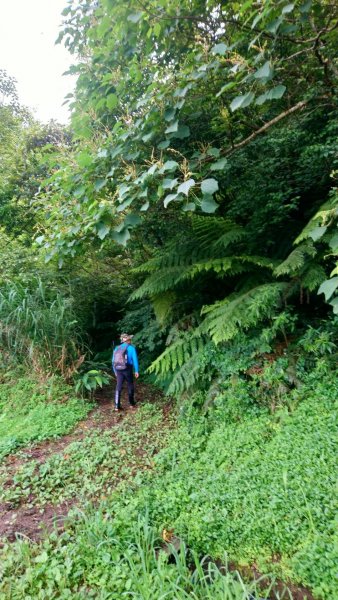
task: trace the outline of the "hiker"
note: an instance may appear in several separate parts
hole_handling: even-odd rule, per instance
[[[130,406],[135,406],[134,394],[133,371],[135,375],[135,379],[139,377],[138,366],[138,359],[135,347],[131,344],[133,336],[125,333],[124,333],[119,337],[122,343],[115,348],[112,359],[113,370],[116,376],[117,380],[115,395],[115,399],[114,410],[117,411],[121,410],[121,393],[124,380],[127,380],[128,396]]]

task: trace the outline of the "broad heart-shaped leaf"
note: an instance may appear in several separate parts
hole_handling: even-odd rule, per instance
[[[106,179],[99,179],[95,181],[94,187],[96,191],[98,191],[104,187],[106,185],[107,181]]]
[[[324,293],[325,296],[325,300],[328,301],[338,287],[338,276],[336,276],[331,279],[324,281],[321,285],[318,290],[318,294]]]
[[[124,225],[127,227],[133,227],[141,223],[142,221],[141,217],[140,216],[136,214],[131,213],[127,215],[124,221]]]
[[[204,195],[201,204],[201,210],[206,213],[214,213],[218,207],[219,206],[215,201],[212,195],[206,195],[208,194]]]
[[[117,206],[117,212],[121,212],[127,208],[133,201],[133,198],[127,198],[127,199],[122,202],[122,203]]]
[[[211,52],[214,54],[222,55],[223,56],[227,50],[228,48],[226,44],[224,43],[219,43],[217,44],[211,48]]]
[[[172,194],[167,195],[163,202],[165,208],[167,208],[168,204],[177,198],[178,194],[176,193]]]
[[[329,242],[329,244],[330,248],[334,251],[337,251],[338,249],[338,233],[335,233],[331,238]]]
[[[338,315],[338,297],[334,297],[329,303],[333,308],[333,310],[334,314]]]
[[[169,125],[165,131],[166,134],[177,132],[178,128],[178,120],[176,120],[170,126]]]
[[[248,94],[238,96],[231,102],[230,107],[231,111],[233,112],[238,109],[240,108],[244,108],[250,105],[253,101],[255,97],[255,94],[251,92],[246,93]]]
[[[156,146],[160,149],[166,149],[170,144],[170,140],[164,140],[162,141]]]
[[[282,14],[287,14],[293,11],[295,4],[291,3],[286,5],[285,5],[282,10]]]
[[[225,166],[227,163],[227,159],[225,158],[221,158],[216,162],[211,164],[210,166],[210,170],[215,171],[219,170],[223,170]]]
[[[162,186],[164,190],[168,189],[172,190],[178,183],[178,179],[176,178],[172,179],[164,179],[162,183]]]
[[[215,156],[213,157],[218,158],[220,155],[220,149],[215,147],[212,147],[208,149],[206,154],[209,156]]]
[[[279,85],[267,91],[263,94],[257,97],[257,98],[254,104],[261,105],[266,101],[275,99],[279,99],[284,95],[286,88],[284,85]]]
[[[272,77],[273,73],[273,68],[270,62],[266,61],[264,65],[253,74],[254,78],[259,79],[268,79]]]
[[[124,246],[125,246],[127,242],[130,238],[130,234],[128,228],[126,228],[119,231],[115,230],[112,234],[112,238],[118,243]]]
[[[116,96],[117,95],[112,93],[108,95],[106,99],[106,102],[108,109],[112,110],[117,106],[118,102],[118,97]]]
[[[177,132],[174,132],[172,135],[173,138],[183,139],[189,137],[190,135],[190,129],[188,126],[184,125],[180,125],[178,128]]]
[[[176,112],[176,108],[174,108],[170,107],[172,108],[167,108],[164,113],[164,118],[166,121],[170,121],[173,119],[174,119]]]
[[[128,15],[127,20],[128,21],[135,23],[139,23],[138,22],[141,18],[143,14],[143,12],[139,11],[135,13],[133,13]]]
[[[201,190],[203,194],[207,195],[211,195],[215,193],[219,188],[217,180],[213,178],[208,178],[203,181],[201,185]]]
[[[172,161],[168,160],[170,161],[166,161],[159,171],[161,173],[169,171],[174,171],[178,167],[178,163],[176,161]]]
[[[118,190],[119,196],[121,198],[130,190],[129,186],[125,184],[121,184]]]
[[[182,193],[188,196],[189,192],[189,191],[195,184],[195,180],[193,179],[189,179],[178,186],[177,191],[177,193]]]
[[[108,224],[103,222],[99,222],[96,227],[97,227],[97,231],[98,237],[102,240],[107,236],[110,230],[110,225]]]
[[[312,0],[308,0],[301,5],[299,7],[300,12],[304,14],[304,13],[309,12],[310,8],[311,10]]]

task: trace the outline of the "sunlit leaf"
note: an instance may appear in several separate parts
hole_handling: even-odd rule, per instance
[[[179,186],[177,189],[177,193],[182,193],[188,196],[189,192],[189,190],[195,185],[195,181],[194,179],[190,179],[179,185]]]
[[[211,164],[210,166],[210,170],[215,171],[219,170],[223,170],[226,164],[227,164],[227,160],[226,158],[222,158],[216,162]]]
[[[218,44],[217,44],[211,48],[211,52],[216,55],[224,55],[228,48],[226,44],[224,43],[220,43]]]
[[[206,213],[214,213],[218,207],[219,206],[215,201],[212,195],[205,195],[202,200],[201,205],[201,210]]]
[[[203,194],[210,195],[214,194],[219,188],[217,180],[216,181],[213,177],[208,179],[204,180],[201,185],[201,190]]]
[[[318,294],[324,293],[325,296],[325,300],[328,301],[338,287],[338,276],[336,276],[331,279],[324,281],[321,285],[318,290]]]
[[[238,96],[232,101],[230,105],[230,109],[231,109],[233,113],[234,111],[239,109],[240,108],[244,108],[250,105],[253,101],[255,97],[255,94],[251,92],[246,93],[248,94]]]

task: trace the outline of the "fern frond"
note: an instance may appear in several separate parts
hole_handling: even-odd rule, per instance
[[[170,384],[167,390],[167,395],[180,395],[185,391],[195,386],[201,377],[200,372],[200,367],[197,355],[195,355],[182,365],[182,366],[174,375]]]
[[[287,283],[271,283],[258,286],[241,295],[237,295],[233,298],[229,297],[210,306],[204,306],[201,313],[207,315],[202,325],[203,330],[209,333],[212,339],[215,344],[232,339],[241,331],[257,325],[262,320],[272,315],[281,302],[282,293],[287,289]]]
[[[301,279],[301,283],[303,287],[311,292],[318,289],[318,288],[323,282],[327,277],[324,269],[321,265],[317,264],[313,264],[308,268],[304,274]]]
[[[166,292],[163,294],[159,294],[156,296],[151,298],[151,302],[154,310],[157,321],[158,321],[159,325],[163,326],[166,322],[168,318],[172,311],[173,306],[176,300],[176,294],[173,292]]]
[[[312,217],[305,227],[296,239],[294,243],[297,244],[309,238],[311,233],[316,227],[320,226],[327,225],[333,220],[337,217],[337,196],[335,192],[330,199],[323,204],[319,209],[316,214]]]
[[[193,332],[189,331],[175,341],[168,347],[164,351],[148,368],[148,372],[163,376],[175,371],[176,367],[182,367],[184,363],[188,362],[196,353],[196,351],[201,352],[206,342],[206,336],[203,336],[200,328],[196,328]]]
[[[219,248],[223,250],[227,248],[230,244],[236,243],[246,237],[247,237],[247,233],[243,227],[237,226],[233,226],[233,228],[222,235],[215,241],[212,245],[214,249],[219,249]]]
[[[274,273],[276,276],[285,275],[294,275],[302,269],[307,261],[308,257],[314,257],[316,253],[316,249],[311,241],[309,241],[295,248],[284,261],[275,268]]]
[[[186,268],[178,266],[179,267],[173,267],[157,271],[149,276],[140,287],[131,294],[129,301],[132,301],[146,297],[152,297],[168,290],[173,289],[182,278]]]

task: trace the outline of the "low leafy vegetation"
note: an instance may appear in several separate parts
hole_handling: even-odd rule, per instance
[[[144,404],[135,416],[127,416],[121,425],[113,432],[109,429],[105,431],[100,430],[92,432],[84,425],[85,437],[70,444],[60,453],[54,454],[42,464],[33,460],[23,463],[18,469],[13,479],[13,484],[9,487],[3,486],[0,496],[0,500],[18,504],[22,503],[33,495],[35,504],[44,504],[48,502],[59,504],[65,500],[73,499],[79,504],[91,499],[97,501],[111,492],[119,482],[129,479],[140,470],[147,470],[153,466],[154,456],[166,441],[168,430],[163,422],[163,415],[159,407]],[[6,467],[0,473],[0,483],[6,481]]]
[[[55,438],[65,434],[72,430],[77,422],[84,418],[92,407],[90,403],[76,397],[74,390],[61,379],[56,376],[41,381],[22,373],[18,371],[7,372],[6,379],[0,386],[0,459],[19,447],[26,446],[32,442]]]
[[[335,598],[336,535],[334,525],[337,506],[334,493],[337,449],[337,427],[336,422],[338,379],[331,372],[319,379],[317,370],[304,377],[303,386],[288,393],[287,400],[272,413],[269,406],[257,403],[251,384],[240,378],[234,379],[217,393],[212,403],[205,410],[206,395],[200,392],[182,404],[178,425],[167,438],[159,424],[158,408],[146,405],[138,414],[127,419],[112,441],[109,435],[89,435],[84,441],[70,445],[62,455],[51,457],[43,466],[27,465],[19,472],[11,489],[6,490],[6,499],[21,503],[31,492],[42,506],[47,501],[58,502],[77,495],[80,502],[91,496],[96,508],[84,505],[82,512],[72,512],[65,532],[59,535],[53,534],[38,546],[21,540],[3,550],[3,590],[13,589],[19,597],[47,598],[47,592],[63,598],[88,593],[88,597],[135,597],[141,599],[156,597],[182,598],[249,599],[248,590],[228,576],[223,579],[216,569],[214,587],[203,588],[203,572],[198,561],[205,555],[243,565],[255,564],[262,573],[274,574],[283,580],[305,585],[312,590],[316,598],[327,600]],[[189,551],[176,552],[173,563],[168,562],[168,554],[156,554],[163,529],[183,541]]]

